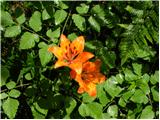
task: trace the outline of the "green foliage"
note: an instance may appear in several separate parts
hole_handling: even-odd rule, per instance
[[[52,1],[27,1],[21,2],[1,1],[1,48],[1,91],[0,95],[1,103],[1,115],[2,119],[24,119],[22,118],[36,119],[96,119],[159,119],[159,70],[158,66],[159,62],[159,41],[158,37],[159,35],[158,2],[149,0],[147,1],[90,1],[92,0],[73,2],[75,1],[61,1],[56,0]],[[61,33],[65,35],[72,41],[81,35],[85,37],[85,45],[84,50],[93,53],[95,57],[89,61],[93,61],[98,58],[102,61],[100,71],[106,76],[106,80],[102,83],[96,85],[97,94],[96,97],[91,97],[86,91],[82,94],[77,93],[79,86],[75,80],[71,80],[69,73],[70,69],[65,67],[54,69],[54,65],[57,59],[53,54],[47,51],[49,46],[56,46],[60,44],[60,37]]]

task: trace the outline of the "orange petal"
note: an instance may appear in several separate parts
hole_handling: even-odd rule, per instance
[[[74,62],[72,63],[68,66],[78,74],[81,74],[82,70],[82,63],[80,62]]]
[[[97,72],[101,70],[100,69],[102,63],[100,59],[96,59],[96,61],[94,62],[96,66],[96,70]]]
[[[73,70],[71,70],[70,73],[70,77],[73,79],[77,78],[76,77],[76,72]]]
[[[91,53],[89,52],[83,52],[79,54],[78,57],[74,60],[72,61],[75,62],[80,62],[84,63],[85,62],[95,56]]]
[[[90,95],[90,96],[95,97],[97,93],[96,90],[96,85],[93,83],[91,82],[87,85],[88,89],[86,92]]]
[[[64,66],[68,66],[67,63],[62,60],[58,60],[55,64],[54,68],[56,68]]]
[[[83,71],[85,71],[87,73],[95,72],[96,70],[96,64],[93,62],[85,62],[83,65]]]
[[[66,49],[67,46],[68,48],[70,44],[70,40],[68,39],[67,38],[65,35],[61,34],[60,39],[61,41],[60,46],[64,49]]]
[[[54,46],[51,47],[50,48],[49,46],[48,51],[53,53],[58,59],[63,57],[63,51],[60,47]]]
[[[71,48],[77,51],[77,54],[81,53],[84,49],[84,43],[85,41],[83,36],[80,36],[76,38],[71,44]]]
[[[79,87],[77,91],[80,95],[81,94],[85,92],[83,87]]]

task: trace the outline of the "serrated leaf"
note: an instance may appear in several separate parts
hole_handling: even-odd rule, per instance
[[[72,41],[76,39],[78,36],[77,37],[76,33],[72,33],[68,35],[67,38]]]
[[[17,18],[16,19],[19,24],[23,24],[25,22],[26,18],[25,19],[25,14],[23,14]]]
[[[63,22],[67,16],[67,12],[63,10],[57,10],[54,15],[55,21],[55,25],[57,25]]]
[[[95,19],[93,16],[90,16],[88,20],[92,28],[98,32],[100,32],[100,25]]]
[[[58,28],[53,31],[50,29],[46,32],[46,35],[52,39],[59,38],[60,34],[60,27]]]
[[[133,81],[139,78],[138,77],[138,76],[133,73],[132,71],[127,68],[124,70],[125,78],[125,80],[128,81]]]
[[[42,28],[41,15],[41,13],[39,11],[35,11],[32,15],[29,21],[29,25],[33,30],[37,32],[41,30]]]
[[[89,94],[85,93],[81,96],[83,96],[82,101],[85,103],[93,102],[95,99],[95,97],[94,97],[89,96]]]
[[[107,113],[114,118],[116,118],[118,115],[118,109],[117,105],[113,105],[109,106],[109,108],[107,109]]]
[[[40,42],[38,45],[39,48],[45,48],[49,46],[44,42]]]
[[[43,48],[39,50],[39,55],[42,66],[44,66],[51,60],[52,56],[53,55],[49,52],[48,51],[47,49],[49,48]]]
[[[9,98],[5,101],[4,102],[2,106],[5,114],[11,119],[15,118],[16,113],[19,105],[19,101],[15,99]]]
[[[31,80],[32,78],[32,77],[31,73],[27,73],[25,76],[26,81],[27,80]]]
[[[83,3],[81,4],[79,5],[81,6],[76,7],[76,11],[80,14],[86,14],[88,12],[89,8],[89,6]]]
[[[140,76],[141,76],[141,73],[142,65],[137,63],[133,63],[132,65],[135,73]]]
[[[35,34],[29,32],[25,32],[22,36],[20,41],[20,45],[19,48],[22,49],[29,49],[34,47],[35,45],[35,41],[38,42],[39,40],[39,36]]]
[[[144,108],[140,117],[140,119],[153,119],[154,117],[154,112],[152,110],[152,106],[149,105]]]
[[[120,98],[118,102],[118,105],[122,106],[120,107],[125,107],[126,105],[126,103],[124,99],[122,98]]]
[[[66,100],[66,105],[65,103],[66,107],[66,113],[67,113],[64,118],[69,118],[70,115],[76,106],[77,104],[76,100],[70,97],[68,97],[64,100]]]
[[[51,18],[46,9],[44,9],[42,13],[42,18],[43,20],[47,20],[47,19]]]
[[[1,100],[7,98],[8,97],[8,93],[7,95],[4,91],[3,93],[0,93],[0,98]]]
[[[159,91],[154,85],[151,89],[152,94],[153,98],[154,101],[158,102],[159,100],[159,92],[157,91]]]
[[[16,83],[13,81],[11,81],[7,83],[6,86],[8,89],[12,89],[16,87]]]
[[[14,23],[10,14],[6,11],[3,11],[2,9],[1,14],[1,22],[2,26],[7,27],[5,26],[9,26],[13,24],[14,24]]]
[[[59,1],[58,5],[59,3],[59,6],[63,9],[68,9],[69,8],[67,4],[66,5],[63,1]]]
[[[8,27],[6,28],[4,36],[7,37],[15,37],[21,33],[21,27],[19,26],[10,26],[12,27]]]
[[[81,16],[78,14],[74,14],[73,13],[72,18],[76,26],[82,31],[84,31],[86,28],[85,18]]]
[[[142,103],[146,104],[148,102],[148,98],[147,97],[143,92],[142,90],[138,89],[137,89],[134,94],[131,98],[130,100],[131,100],[136,103]]]
[[[6,81],[10,75],[9,70],[5,67],[2,66],[1,69],[1,78],[0,87],[4,85],[5,85]]]
[[[103,106],[102,108],[101,104],[94,102],[93,102],[86,104],[82,103],[79,108],[78,110],[80,114],[81,115],[85,117],[86,116],[90,116],[96,119],[101,119],[102,117],[102,110]]]
[[[159,71],[155,71],[154,75],[151,75],[150,81],[153,85],[157,83],[159,80]]]
[[[19,90],[13,89],[9,92],[8,96],[9,95],[11,97],[12,97],[16,98],[20,96],[21,92]]]

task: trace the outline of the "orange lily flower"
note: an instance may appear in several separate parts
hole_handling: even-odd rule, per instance
[[[76,73],[76,72],[72,70],[70,73],[71,78],[76,80],[79,84],[80,86],[78,90],[78,93],[82,93],[87,92],[89,95],[94,97],[94,95],[95,97],[97,93],[96,90],[96,84],[99,83],[103,83],[101,82],[105,81],[106,77],[102,74],[100,72],[101,61],[98,59],[94,62],[88,62],[84,63],[82,69],[82,73],[80,75]]]
[[[91,58],[95,56],[92,53],[88,52],[83,52],[84,48],[84,43],[85,41],[83,36],[80,36],[76,38],[73,42],[69,42],[71,41],[67,39],[65,35],[62,34],[60,38],[61,42],[60,43],[60,47],[56,46],[49,47],[48,50],[48,51],[53,53],[58,59],[58,61],[56,62],[54,67],[57,68],[63,66],[67,66],[78,73],[79,74],[81,74],[82,70],[82,64]]]

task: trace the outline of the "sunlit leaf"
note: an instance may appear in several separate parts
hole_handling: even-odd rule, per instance
[[[19,90],[13,89],[9,92],[9,96],[12,97],[16,98],[20,96],[21,92]]]
[[[118,107],[116,105],[112,105],[108,107],[110,108],[107,109],[107,113],[114,118],[116,118],[118,115]]]
[[[154,117],[154,112],[152,110],[152,106],[149,105],[144,108],[140,117],[140,119],[153,119]]]
[[[4,35],[6,37],[15,37],[21,33],[21,27],[19,26],[10,26],[12,27],[7,27]]]
[[[67,12],[63,10],[57,10],[54,15],[55,21],[55,25],[57,25],[63,22],[67,16]]]
[[[15,88],[16,84],[14,81],[11,81],[7,83],[6,86],[8,89],[11,89]]]
[[[83,3],[81,4],[79,5],[81,6],[76,7],[76,11],[80,14],[86,14],[88,12],[89,8],[89,6]]]
[[[93,16],[90,16],[88,20],[92,28],[98,32],[100,32],[100,25],[95,19]]]

